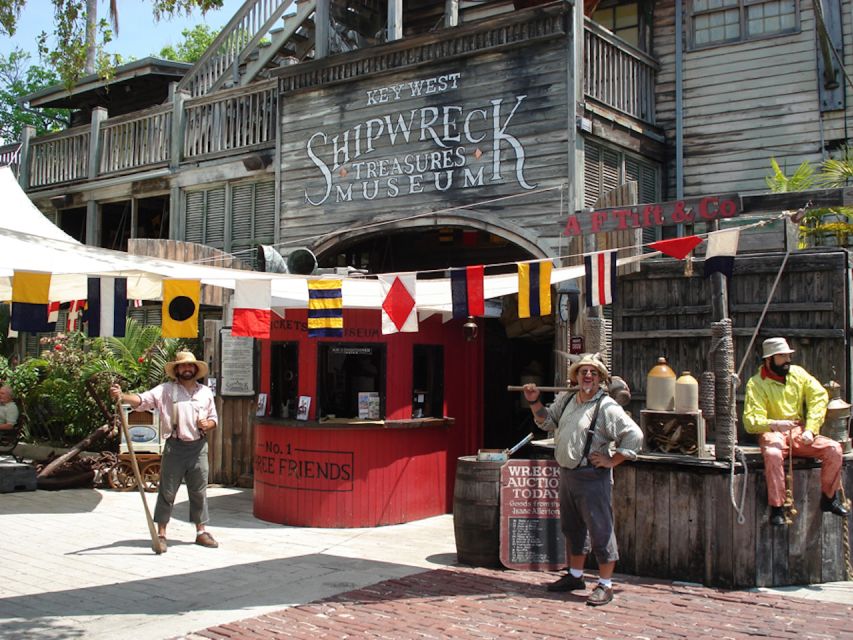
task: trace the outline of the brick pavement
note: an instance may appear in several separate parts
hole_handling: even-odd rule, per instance
[[[543,587],[556,576],[547,573],[511,571],[464,567],[448,567],[383,582],[277,612],[214,627],[184,636],[182,640],[248,640],[283,638],[314,640],[325,638],[434,639],[457,638],[526,638],[641,639],[677,638],[725,640],[747,638],[793,638],[835,639],[853,638],[853,606],[746,591],[728,591],[678,583],[617,576],[614,602],[602,608],[586,607],[582,594],[552,594]]]

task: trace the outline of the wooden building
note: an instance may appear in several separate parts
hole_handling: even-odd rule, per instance
[[[258,244],[275,245],[283,255],[303,246],[315,253],[321,268],[433,272],[482,263],[490,274],[512,269],[515,261],[550,258],[570,265],[584,252],[617,246],[633,252],[642,242],[711,228],[705,223],[624,229],[619,233],[564,234],[568,216],[587,207],[624,205],[764,190],[771,155],[787,168],[825,157],[847,141],[848,93],[841,62],[853,69],[852,0],[827,0],[818,14],[812,0],[733,0],[720,7],[701,0],[605,0],[580,3],[527,1],[311,0],[275,3],[248,0],[193,68],[147,59],[119,70],[109,87],[89,77],[69,96],[59,87],[30,96],[29,107],[66,105],[79,111],[75,127],[42,137],[26,132],[21,143],[0,148],[0,158],[17,165],[21,183],[43,212],[67,231],[90,244],[120,248],[137,239],[197,242],[250,261]],[[612,354],[613,368],[628,379],[641,402],[646,371],[664,350],[682,368],[700,371],[707,346],[707,292],[698,278],[683,278],[671,263],[651,266],[620,279],[620,303],[599,317],[582,309],[577,288],[562,288],[554,317],[520,321],[509,296],[480,319],[475,376],[482,384],[449,415],[447,394],[441,417],[456,418],[438,475],[445,500],[427,508],[441,512],[453,480],[453,455],[512,445],[531,428],[525,407],[503,389],[521,379],[562,382],[565,368],[553,349],[568,350],[571,336]],[[850,362],[835,348],[847,341],[849,319],[826,299],[816,303],[833,325],[818,332],[780,322],[766,326],[798,339],[804,363],[840,380],[849,401]],[[299,387],[283,392],[289,330],[281,329],[260,346],[259,390],[270,394],[269,421],[282,420],[285,396],[318,395],[318,363],[299,363]],[[259,450],[246,400],[217,434],[231,459],[212,465],[214,481],[250,481],[247,470]],[[753,285],[736,284],[729,313],[735,318],[738,356],[746,351],[745,335],[756,314]],[[444,389],[464,361],[465,349],[450,347],[462,332],[457,321],[431,343],[444,345]],[[785,249],[783,231],[745,237],[741,248],[767,252]],[[386,421],[414,413],[412,387],[398,390],[402,405],[384,409]],[[409,384],[414,351],[399,360],[391,378]],[[309,417],[319,425],[329,414],[315,401]],[[377,320],[356,313],[350,325],[364,329]],[[207,308],[208,321],[228,320],[217,306]],[[298,442],[309,443],[308,429],[295,427]],[[799,314],[810,302],[788,299]],[[831,352],[832,372],[820,358]],[[772,264],[776,255],[749,264]]]

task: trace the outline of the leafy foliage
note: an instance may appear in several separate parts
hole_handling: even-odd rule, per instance
[[[42,67],[28,64],[32,56],[20,49],[15,49],[6,57],[0,53],[0,138],[9,141],[20,140],[23,127],[28,125],[35,128],[37,136],[66,127],[70,119],[69,109],[41,109],[37,111],[24,108],[17,102],[20,97],[31,94],[58,83],[59,79],[55,73]]]
[[[845,187],[853,177],[853,150],[843,147],[839,157],[822,161],[819,172],[807,161],[802,162],[791,176],[787,176],[774,158],[770,158],[772,173],[764,179],[772,192],[791,192],[804,191],[821,187]],[[853,233],[853,209],[846,207],[808,209],[800,222],[799,231],[801,247],[822,245],[826,238],[833,238],[836,246],[847,246]]]
[[[79,332],[67,334],[60,333],[42,340],[44,350],[39,358],[28,359],[13,369],[4,358],[0,358],[0,378],[8,382],[15,392],[31,439],[49,441],[65,445],[73,444],[90,434],[107,420],[87,388],[87,381],[91,381],[94,392],[109,410],[108,385],[116,379],[128,391],[138,391],[154,386],[164,380],[164,364],[174,358],[175,352],[185,347],[181,340],[161,338],[160,326],[144,326],[128,318],[125,337],[91,339]]]
[[[162,48],[159,53],[158,57],[169,60],[193,63],[199,60],[205,51],[216,37],[219,33],[208,26],[204,24],[199,24],[191,29],[183,29],[181,33],[184,40],[176,45],[169,45]]]
[[[54,11],[53,31],[51,40],[53,44],[48,45],[48,34],[43,31],[38,42],[40,54],[57,73],[64,86],[70,90],[86,72],[87,57],[94,62],[94,69],[102,78],[107,79],[112,75],[115,65],[120,62],[120,58],[107,52],[105,47],[112,39],[112,32],[106,20],[98,20],[96,16],[92,16],[96,28],[91,32],[87,31],[88,12],[97,12],[97,1],[71,0],[51,0]],[[223,0],[150,0],[155,19],[184,14],[188,15],[197,9],[204,13],[211,9],[223,7]],[[0,0],[0,34],[14,35],[21,9],[26,5],[26,0]],[[114,24],[118,24],[117,4],[111,2],[111,17]]]

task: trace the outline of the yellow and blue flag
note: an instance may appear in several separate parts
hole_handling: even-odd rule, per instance
[[[309,296],[308,311],[308,337],[343,337],[342,292],[342,280],[336,279],[334,280],[309,280],[308,285]]]
[[[14,271],[12,282],[12,296],[11,329],[17,331],[40,332],[47,332],[55,329],[50,324],[48,320],[49,293],[51,277],[51,273],[46,273],[26,271]]]
[[[518,312],[519,318],[524,318],[549,315],[551,311],[551,279],[552,263],[548,261],[540,262],[518,263]]]

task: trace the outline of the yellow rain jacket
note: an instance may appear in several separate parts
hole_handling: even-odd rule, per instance
[[[769,422],[773,420],[799,419],[804,422],[804,428],[818,436],[823,423],[828,401],[828,393],[819,382],[802,367],[795,365],[791,365],[784,384],[770,378],[763,378],[760,370],[748,381],[744,405],[743,421],[745,430],[749,433],[758,434],[770,431]]]

